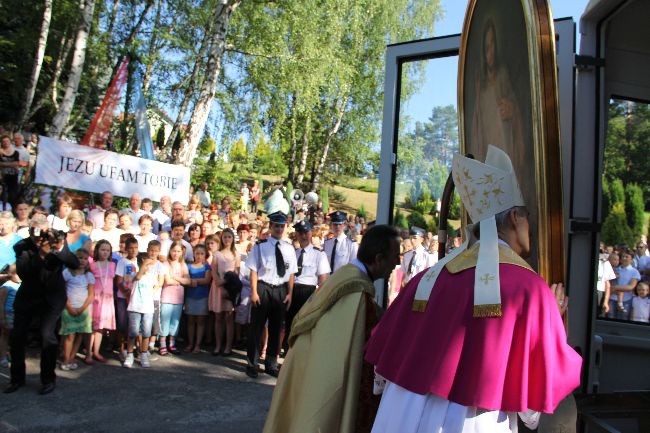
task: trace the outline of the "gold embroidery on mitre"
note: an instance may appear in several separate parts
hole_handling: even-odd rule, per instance
[[[477,318],[502,317],[502,304],[483,304],[481,305],[473,305],[473,317]]]

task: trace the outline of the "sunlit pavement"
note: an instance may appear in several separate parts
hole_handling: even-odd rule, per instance
[[[57,368],[57,384],[54,392],[44,396],[39,395],[39,361],[33,354],[27,360],[28,384],[12,394],[0,394],[0,432],[162,432],[196,432],[211,431],[223,433],[254,433],[261,432],[276,379],[263,373],[256,379],[250,379],[244,374],[245,366],[243,351],[236,351],[232,357],[212,356],[210,352],[161,357],[155,354],[150,369],[141,368],[136,360],[132,369],[123,368],[116,358],[105,364],[86,365],[78,358],[79,370],[63,371]],[[3,389],[8,382],[9,368],[0,368],[0,383]]]

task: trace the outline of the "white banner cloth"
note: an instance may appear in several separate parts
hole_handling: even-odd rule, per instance
[[[190,168],[179,165],[174,165],[116,153],[53,139],[49,137],[40,137],[36,165],[36,182],[43,184],[97,193],[108,191],[117,196],[129,197],[134,193],[139,193],[141,197],[159,201],[162,196],[170,196],[172,201],[179,201],[185,204],[188,200],[190,183]]]

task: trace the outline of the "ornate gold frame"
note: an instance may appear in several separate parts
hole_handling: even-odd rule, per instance
[[[565,248],[562,173],[562,155],[560,141],[555,35],[551,10],[547,0],[520,0],[526,25],[531,91],[533,138],[538,217],[537,231],[538,250],[538,273],[549,283],[565,281]],[[458,88],[459,135],[461,154],[467,153],[465,142],[464,77],[468,35],[478,0],[470,0],[464,20],[459,57]]]

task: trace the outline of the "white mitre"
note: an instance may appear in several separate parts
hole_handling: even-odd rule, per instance
[[[452,163],[452,177],[459,196],[473,223],[480,223],[481,237],[475,274],[474,293],[474,317],[501,317],[498,238],[495,215],[499,213],[517,206],[526,206],[509,156],[499,148],[489,144],[485,163],[456,154]],[[413,305],[414,311],[424,311],[437,277],[446,264],[467,248],[469,236],[465,235],[466,240],[463,244],[441,260],[424,275],[418,285]]]

